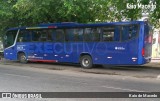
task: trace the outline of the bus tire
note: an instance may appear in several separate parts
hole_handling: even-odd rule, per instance
[[[89,69],[93,67],[93,64],[91,56],[87,55],[83,55],[85,56],[81,56],[80,61],[81,68],[82,67],[85,69]]]
[[[18,59],[20,63],[27,63],[28,62],[25,54],[23,53],[19,53],[18,55]]]

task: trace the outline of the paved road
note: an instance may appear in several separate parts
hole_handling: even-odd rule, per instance
[[[95,74],[101,74],[110,75],[114,75],[129,76],[139,78],[159,78],[160,80],[160,63],[151,63],[141,66],[118,66],[120,67],[116,66],[97,66],[93,69],[82,69],[79,65],[75,64],[57,64],[53,63],[55,64],[41,63],[36,63],[20,64],[19,62],[11,61],[0,61],[0,64],[12,65],[17,66],[25,66],[39,68],[43,69],[56,70],[68,70],[72,71],[88,73]]]
[[[14,62],[14,66],[12,66],[13,63],[9,64],[0,63],[0,91],[3,92],[159,92],[160,90],[160,79],[159,79],[152,77],[135,77],[131,75],[127,76],[128,75],[121,75],[110,73],[112,74],[103,74],[85,73],[83,69],[79,68],[79,66],[58,65],[48,64],[38,64],[34,63],[24,64],[15,63]],[[140,72],[144,71],[144,69],[140,70],[128,69],[107,69],[112,72],[115,70],[116,71],[120,71],[120,73],[127,72],[127,71],[131,72],[131,71],[135,72],[135,73],[140,71]],[[59,101],[60,100],[68,101],[77,100],[83,100],[81,99],[55,99],[55,100]],[[121,99],[118,101],[136,101],[139,99]],[[106,101],[106,99],[86,99],[93,101],[102,100]],[[152,101],[151,99],[141,99],[138,101]],[[107,99],[113,101],[117,101],[117,99]],[[91,71],[98,70],[100,70],[98,68],[96,69],[91,69]],[[159,101],[159,99],[154,99],[153,101]],[[64,69],[64,67],[69,68],[73,68],[71,69]],[[44,101],[44,99],[42,100],[40,99],[36,101]],[[48,99],[49,101],[51,100],[52,101],[53,99]],[[80,71],[77,71],[77,67]],[[160,71],[156,70],[154,70],[158,72]],[[30,101],[32,100],[27,100]]]

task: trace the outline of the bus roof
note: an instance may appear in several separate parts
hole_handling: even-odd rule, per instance
[[[47,27],[52,26],[56,26],[57,28],[61,28],[70,27],[68,28],[73,27],[93,27],[98,26],[96,27],[100,26],[98,27],[102,26],[106,26],[119,25],[134,24],[142,23],[145,21],[133,21],[131,22],[111,22],[97,23],[86,24],[80,23],[75,23],[73,22],[69,23],[71,22],[67,23],[66,22],[64,23],[56,23],[42,24],[38,25],[41,27],[46,27],[49,26]]]
[[[130,22],[111,22],[97,23],[86,24],[73,22],[69,22],[55,23],[41,24],[40,24],[36,27],[24,27],[12,28],[8,29],[8,31],[11,30],[17,30],[21,29],[19,30],[28,29],[36,29],[51,28],[66,28],[81,27],[95,27],[108,26],[119,25],[134,24],[144,23],[146,21],[132,21]]]
[[[16,28],[9,28],[8,31],[13,30],[25,29],[27,28],[25,27],[18,27]]]

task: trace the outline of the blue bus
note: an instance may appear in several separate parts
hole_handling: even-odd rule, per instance
[[[67,23],[57,23],[41,24],[35,27],[30,27],[10,28],[6,33],[4,38],[5,42],[4,57],[9,60],[17,60],[23,63],[27,63],[28,61],[43,62],[75,63],[79,63],[83,68],[91,68],[96,65],[140,65],[145,64],[151,61],[151,51],[152,41],[150,38],[152,35],[151,28],[147,22],[143,21],[133,21],[131,22],[123,22],[97,23],[91,24],[71,23],[73,22]]]

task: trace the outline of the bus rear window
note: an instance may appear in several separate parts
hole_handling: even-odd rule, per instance
[[[152,43],[152,28],[147,24],[145,24],[144,32],[146,33],[144,33],[145,39],[145,43]],[[154,40],[153,41],[154,43]]]

